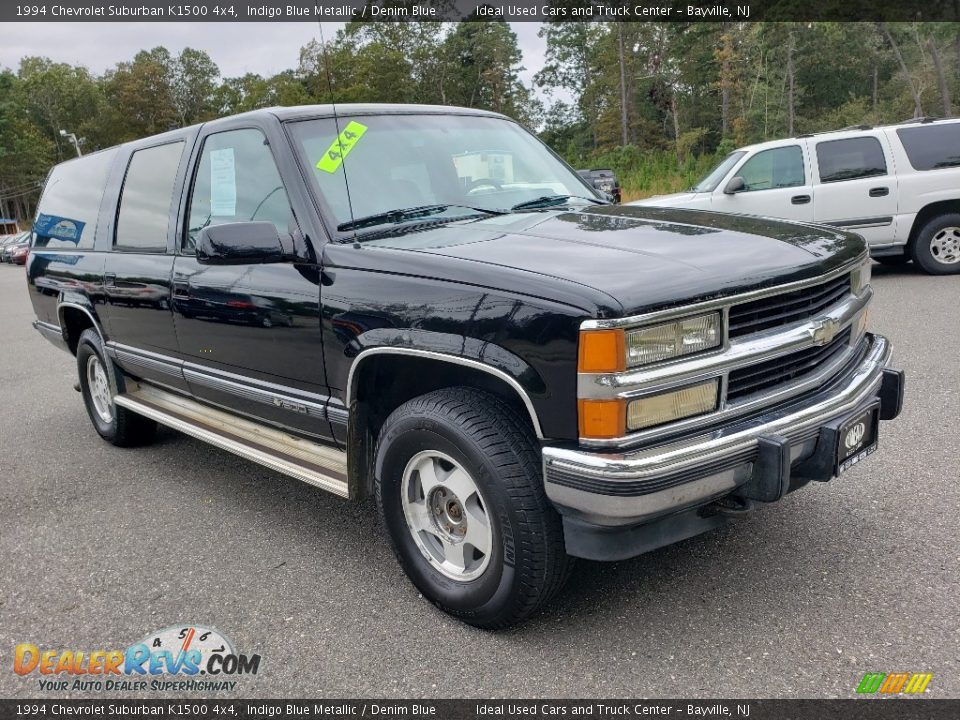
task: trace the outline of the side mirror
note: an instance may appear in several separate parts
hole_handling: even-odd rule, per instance
[[[209,226],[203,229],[198,236],[196,253],[197,261],[202,264],[219,265],[242,264],[257,264],[283,262],[287,259],[276,226],[269,222],[250,221]]]
[[[724,190],[724,194],[733,195],[746,189],[746,184],[742,176],[736,176],[729,181]]]

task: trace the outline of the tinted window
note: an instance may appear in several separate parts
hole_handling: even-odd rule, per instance
[[[879,141],[872,137],[860,137],[818,143],[816,149],[821,182],[827,183],[881,175],[885,175],[887,171],[884,155]]]
[[[926,170],[960,166],[960,123],[951,123],[898,129],[897,133],[913,168],[917,170]]]
[[[746,186],[744,191],[752,191],[800,186],[804,184],[805,180],[802,151],[799,146],[788,146],[759,152],[748,160],[739,170],[736,174],[744,179]]]
[[[206,226],[247,221],[265,221],[274,223],[280,233],[288,233],[292,216],[289,201],[265,137],[258,129],[244,129],[211,135],[205,140],[191,195],[188,230],[184,240],[184,249],[192,253],[198,233]]]
[[[108,174],[117,150],[111,149],[58,165],[52,171],[48,179],[40,201],[34,227],[36,234],[35,248],[79,249],[93,249],[97,220]]]
[[[134,152],[130,161],[122,190],[115,237],[115,246],[122,249],[161,252],[166,251],[170,215],[176,175],[184,146],[183,141],[144,149]]]

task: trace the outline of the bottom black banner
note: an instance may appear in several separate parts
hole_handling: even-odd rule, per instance
[[[153,717],[176,718],[400,718],[436,718],[440,720],[481,720],[489,718],[519,718],[538,720],[581,717],[602,720],[629,718],[749,718],[753,720],[822,720],[826,719],[935,720],[960,718],[960,700],[886,699],[863,699],[853,700],[476,700],[169,700],[0,700],[0,719],[54,717],[119,719]]]

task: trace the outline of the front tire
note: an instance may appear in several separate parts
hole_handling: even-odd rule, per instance
[[[83,332],[79,338],[76,355],[78,367],[81,393],[89,416],[96,430],[101,437],[115,445],[125,447],[147,444],[155,437],[156,422],[114,404],[113,398],[124,391],[123,376],[105,354],[99,334],[92,327]]]
[[[928,274],[943,275],[960,273],[960,213],[950,213],[933,218],[921,229],[915,239],[912,250],[913,260]]]
[[[395,554],[406,573],[423,595],[444,611],[468,623],[485,629],[501,629],[527,618],[550,599],[567,579],[573,560],[565,554],[561,519],[545,496],[538,449],[527,426],[514,410],[493,395],[463,387],[435,391],[414,399],[397,408],[385,421],[377,443],[375,473],[377,502]]]

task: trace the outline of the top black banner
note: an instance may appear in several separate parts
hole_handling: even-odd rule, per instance
[[[76,0],[20,2],[5,0],[0,6],[0,22],[120,22],[124,21],[187,22],[289,22],[410,21],[607,22],[727,22],[776,21],[954,21],[960,19],[960,0],[722,0],[718,2],[601,0],[255,0],[241,2],[226,0],[188,0],[182,3],[153,0],[131,0],[110,2],[103,0]]]

